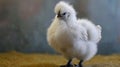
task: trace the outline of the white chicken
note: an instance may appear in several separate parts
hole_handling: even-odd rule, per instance
[[[55,49],[55,50],[63,55],[69,60],[67,64],[64,66],[62,67],[73,67],[73,64],[72,66],[71,62],[73,58],[78,58],[76,59],[80,60],[79,64],[76,66],[81,67],[82,67],[82,62],[86,61],[90,59],[96,54],[97,50],[97,44],[101,39],[101,27],[102,26],[98,25],[97,26],[90,21],[86,19],[77,19],[76,14],[76,12],[72,6],[72,5],[69,4],[63,1],[60,1],[60,2],[56,4],[55,9],[56,16],[55,17],[53,21],[47,31],[47,38],[49,45]]]

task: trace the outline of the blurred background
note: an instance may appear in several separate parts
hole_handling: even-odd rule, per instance
[[[28,53],[55,53],[55,52],[48,44],[46,38],[46,31],[48,27],[51,23],[55,15],[54,10],[54,6],[57,5],[55,4],[61,0],[0,0],[0,52],[4,52],[11,51],[15,50],[16,51]],[[70,2],[75,8],[78,14],[78,17],[81,18],[87,18],[97,24],[101,25],[103,29],[102,34],[103,37],[98,47],[99,48],[98,53],[99,54],[116,54],[120,53],[120,0],[64,0]]]

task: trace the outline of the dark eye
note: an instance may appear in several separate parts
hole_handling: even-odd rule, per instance
[[[66,12],[62,14],[62,15],[66,15]]]

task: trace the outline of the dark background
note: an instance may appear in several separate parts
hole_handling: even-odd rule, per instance
[[[55,15],[54,12],[54,6],[57,5],[55,4],[61,0],[0,0],[0,52],[5,52],[14,50],[22,52],[33,53],[31,52],[44,53],[54,53],[54,51],[48,44],[46,38],[46,31],[51,22]],[[73,4],[78,14],[78,17],[81,18],[87,18],[94,22],[95,24],[99,24],[103,27],[102,36],[103,37],[98,47],[99,49],[98,54],[113,54],[120,53],[120,0],[65,0]]]

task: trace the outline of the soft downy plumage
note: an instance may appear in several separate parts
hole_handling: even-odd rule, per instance
[[[76,14],[76,12],[72,6],[72,5],[69,4],[63,1],[60,1],[60,2],[56,4],[55,9],[56,16],[55,17],[53,21],[47,31],[47,38],[49,45],[55,49],[55,50],[63,55],[69,60],[67,64],[64,66],[62,67],[72,67],[73,65],[72,66],[71,62],[73,58],[78,58],[76,59],[80,60],[79,64],[76,66],[81,67],[82,67],[82,62],[85,61],[89,60],[96,54],[97,50],[97,45],[98,43],[101,39],[101,27],[100,25],[96,25],[94,24],[90,21],[86,19],[77,19]]]

